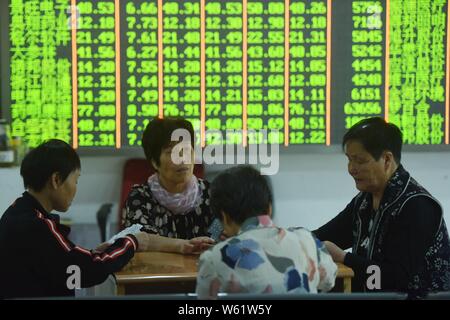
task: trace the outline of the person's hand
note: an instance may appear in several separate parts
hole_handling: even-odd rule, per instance
[[[345,258],[346,252],[332,242],[328,241],[323,241],[323,243],[331,256],[334,262],[341,263],[343,263]]]
[[[222,233],[219,238],[221,242],[222,241],[226,241],[224,240],[228,239],[228,235],[227,237],[224,233]]]
[[[199,254],[206,250],[215,244],[214,240],[208,237],[197,237],[189,240],[182,240],[179,251],[183,254]]]
[[[98,247],[94,249],[94,253],[101,253],[107,249],[111,244],[108,243],[108,242],[105,242],[101,243]]]
[[[137,239],[138,243],[138,247],[137,251],[139,252],[146,251],[149,249],[149,234],[145,232],[139,232],[133,235]]]

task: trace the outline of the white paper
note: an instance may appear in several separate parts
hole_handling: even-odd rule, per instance
[[[142,228],[144,226],[140,224],[133,224],[133,225],[123,230],[114,236],[109,240],[108,241],[109,244],[113,244],[117,239],[125,237],[130,234],[136,235]]]

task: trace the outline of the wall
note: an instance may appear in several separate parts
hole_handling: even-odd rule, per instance
[[[340,151],[330,153],[282,154],[280,158],[280,168],[279,173],[271,178],[274,191],[275,205],[275,222],[281,226],[303,226],[313,229],[326,222],[337,214],[351,199],[356,193],[353,181],[346,171],[346,158]],[[107,202],[116,204],[119,198],[119,193],[121,178],[121,169],[126,159],[126,156],[82,156],[82,174],[79,181],[77,195],[67,216],[71,218],[74,223],[96,223],[95,215],[100,205]],[[450,224],[450,152],[436,152],[428,153],[408,152],[403,154],[403,164],[413,175],[420,182],[443,204],[446,222]],[[23,190],[18,168],[11,169],[0,169],[0,216]],[[209,167],[208,176],[212,177],[215,171],[222,167]],[[113,207],[114,219],[117,214],[117,207]]]

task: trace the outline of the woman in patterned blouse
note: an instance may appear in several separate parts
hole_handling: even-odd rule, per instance
[[[276,294],[291,293],[315,293],[319,290],[328,291],[334,286],[337,267],[321,242],[315,238],[311,232],[302,228],[277,228],[270,219],[271,212],[272,194],[264,177],[256,170],[249,166],[239,166],[227,170],[219,174],[211,185],[211,210],[222,221],[224,229],[223,233],[228,239],[219,243],[200,256],[196,291],[199,299],[216,298],[219,292],[234,293],[272,293]]]
[[[148,250],[155,251],[175,252],[188,254],[193,253],[200,253],[215,242],[208,236],[208,228],[213,220],[209,205],[209,185],[207,181],[197,178],[193,175],[194,161],[194,131],[191,123],[181,118],[169,118],[161,119],[155,118],[147,125],[142,138],[142,145],[147,159],[155,169],[156,173],[150,176],[145,184],[133,186],[126,202],[123,216],[125,228],[137,223],[143,225],[143,231],[153,234],[151,241],[152,247]],[[185,129],[182,133],[190,135],[190,160],[185,160],[180,164],[175,164],[172,160],[176,156],[184,156],[185,148],[179,148],[179,141],[171,141],[172,133],[178,129]],[[172,156],[172,150],[184,150],[179,153],[175,152]]]

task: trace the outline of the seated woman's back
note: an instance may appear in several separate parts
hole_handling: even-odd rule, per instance
[[[237,166],[220,173],[211,184],[210,206],[213,213],[223,224],[223,235],[229,238],[203,253],[200,258],[196,290],[199,298],[215,298],[219,292],[234,293],[315,293],[319,290],[326,291],[333,287],[337,271],[337,267],[321,242],[314,237],[311,232],[301,228],[285,229],[274,226],[271,217],[272,194],[266,179],[256,170],[249,166]]]
[[[275,228],[268,215],[247,219],[241,227],[239,234],[217,245],[202,254],[199,266],[199,276],[197,282],[197,293],[200,298],[215,298],[219,292],[234,293],[315,293],[330,290],[334,285],[337,270],[336,266],[322,244],[307,230],[302,228],[292,229]]]

